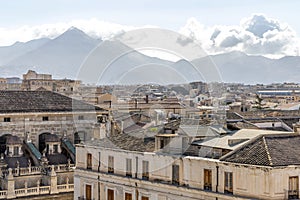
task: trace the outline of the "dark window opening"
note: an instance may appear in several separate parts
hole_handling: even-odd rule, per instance
[[[84,120],[84,116],[83,115],[79,115],[81,116],[78,116],[78,120]]]
[[[109,156],[108,159],[108,173],[114,173],[114,157],[113,156]]]
[[[92,154],[88,153],[87,156],[87,169],[92,169]]]
[[[125,200],[132,200],[132,194],[130,193],[125,193]]]
[[[58,153],[58,145],[56,144],[57,145],[53,145],[53,151],[54,153]]]
[[[114,190],[108,189],[107,192],[107,200],[114,200]]]
[[[11,118],[9,117],[5,117],[4,120],[4,122],[11,122]]]
[[[173,165],[172,168],[172,184],[179,185],[179,165]]]
[[[13,152],[14,157],[15,156],[19,155],[19,147],[14,147]]]

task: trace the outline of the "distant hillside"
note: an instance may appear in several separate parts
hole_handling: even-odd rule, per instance
[[[96,83],[101,75],[101,83],[107,83],[119,81],[125,83],[131,84],[137,82],[152,82],[161,81],[166,83],[203,80],[206,81],[219,81],[219,75],[226,82],[259,83],[284,82],[299,82],[300,72],[300,57],[284,57],[280,59],[271,59],[260,56],[249,56],[240,52],[234,52],[200,58],[189,62],[182,60],[175,63],[157,58],[150,57],[133,50],[120,42],[116,41],[104,41],[90,37],[82,31],[73,27],[61,35],[54,39],[50,39],[46,38],[34,40],[24,43],[17,42],[11,46],[0,47],[0,73],[2,77],[9,76],[20,76],[29,69],[33,69],[41,73],[51,73],[55,77],[66,78],[76,78],[81,66],[85,59],[92,52],[92,59],[88,61],[90,71],[82,76],[83,81],[91,83]],[[119,56],[110,63],[106,63],[108,55],[115,56]],[[97,72],[104,70],[103,75]],[[102,48],[96,48],[99,44]]]

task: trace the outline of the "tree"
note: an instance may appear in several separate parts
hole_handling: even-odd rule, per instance
[[[263,98],[260,98],[262,97],[258,94],[256,94],[256,98],[255,103],[256,104],[255,107],[256,108],[260,110],[264,108],[262,106],[264,105],[262,104]]]

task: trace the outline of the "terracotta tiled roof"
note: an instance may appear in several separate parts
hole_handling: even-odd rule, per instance
[[[228,154],[222,157],[220,160],[228,162],[240,163],[244,164],[257,165],[269,166],[273,167],[277,166],[300,165],[300,134],[288,134],[278,135],[264,135],[254,139],[245,144],[239,148]]]
[[[104,109],[91,105],[82,101],[76,100],[60,94],[49,91],[0,91],[0,113],[5,113],[28,112],[59,112],[82,111],[91,111],[95,110],[99,111]]]

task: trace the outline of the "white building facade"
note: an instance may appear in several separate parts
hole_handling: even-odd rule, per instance
[[[74,199],[123,200],[159,200],[183,199],[291,199],[299,197],[299,183],[300,165],[277,166],[255,165],[230,162],[226,162],[226,157],[220,160],[189,156],[169,155],[152,152],[140,152],[104,147],[96,141],[92,141],[89,143],[76,145],[76,168],[74,176]],[[236,152],[230,152],[231,156]]]

